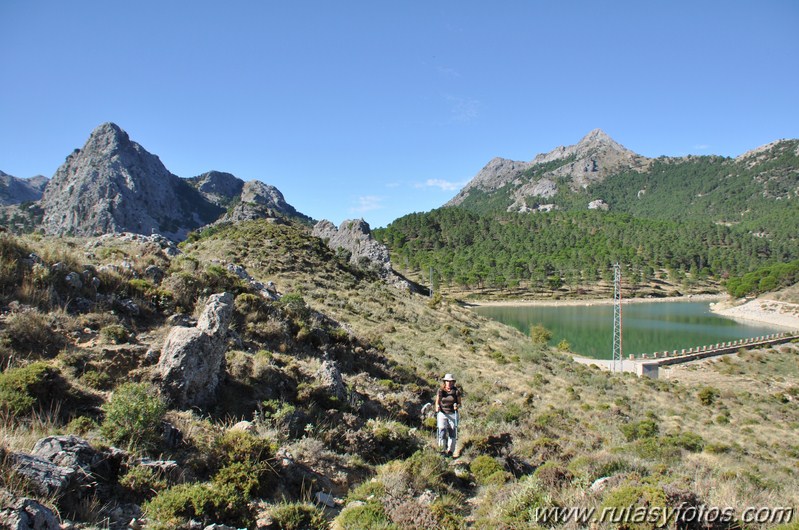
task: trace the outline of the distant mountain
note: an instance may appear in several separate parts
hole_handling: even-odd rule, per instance
[[[615,141],[600,129],[595,129],[588,134],[576,145],[558,147],[548,153],[537,155],[531,162],[521,162],[498,158],[492,160],[453,198],[445,206],[478,206],[489,195],[498,206],[508,211],[528,211],[530,204],[544,202],[565,190],[575,192],[585,189],[592,184],[601,182],[611,174],[629,170],[644,171],[652,161],[627,149]]]
[[[115,124],[105,123],[94,130],[82,149],[76,149],[56,172],[40,199],[44,213],[41,225],[46,234],[87,236],[118,232],[159,233],[175,240],[185,239],[188,232],[220,220],[232,221],[277,216],[291,217],[307,223],[313,221],[289,205],[277,189],[259,181],[245,182],[229,173],[211,171],[190,179],[183,179],[171,173],[157,157],[129,138],[128,134]]]
[[[26,179],[15,177],[0,171],[0,206],[6,206],[19,203],[36,201],[41,198],[44,187],[47,185],[48,179],[41,175]]]
[[[573,146],[561,147],[527,162],[493,159],[445,206],[427,213],[409,214],[374,232],[375,238],[389,246],[393,262],[408,278],[422,278],[433,269],[439,272],[443,283],[468,290],[488,287],[521,297],[559,291],[566,284],[569,295],[600,289],[617,262],[635,283],[652,289],[640,291],[646,296],[662,296],[664,292],[657,282],[665,280],[682,289],[711,289],[730,276],[799,258],[799,140],[779,140],[736,157],[700,156],[644,158],[623,147],[597,129]]]
[[[647,218],[675,220],[693,219],[729,224],[751,224],[751,230],[773,233],[787,219],[777,220],[774,214],[786,210],[789,218],[794,218],[799,196],[799,140],[780,140],[750,151],[734,159],[717,156],[699,156],[647,158],[628,150],[597,128],[575,145],[557,148],[548,153],[537,155],[530,163],[494,158],[445,206],[460,206],[480,214],[550,211],[554,209],[580,211],[591,208],[601,208]]]

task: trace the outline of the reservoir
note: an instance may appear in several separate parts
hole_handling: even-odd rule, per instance
[[[785,331],[784,328],[756,322],[748,323],[719,316],[710,311],[708,302],[639,302],[622,304],[622,352],[624,359],[630,354],[650,353],[685,349]],[[571,351],[582,356],[603,359],[612,359],[613,313],[613,304],[595,305],[527,306],[478,306],[473,310],[481,315],[514,327],[529,335],[531,325],[541,324],[552,333],[551,345],[556,345],[564,339],[570,344]]]

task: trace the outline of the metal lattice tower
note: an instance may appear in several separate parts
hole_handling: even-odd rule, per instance
[[[620,264],[614,264],[614,309],[613,314],[614,318],[613,327],[613,336],[612,369],[614,372],[622,370],[622,321],[621,298],[621,271]]]

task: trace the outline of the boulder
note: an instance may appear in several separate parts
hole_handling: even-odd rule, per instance
[[[29,498],[15,497],[8,492],[2,491],[0,495],[0,528],[11,530],[60,530],[61,526],[54,512],[37,501]]]
[[[161,376],[163,390],[170,400],[173,406],[180,408],[203,407],[210,405],[215,397],[217,388],[225,368],[226,337],[233,310],[233,296],[229,293],[211,295],[195,327],[172,327],[162,349],[158,365],[158,370]]]
[[[325,360],[315,375],[320,380],[322,387],[326,390],[328,394],[337,399],[341,402],[345,402],[347,397],[347,391],[343,381],[341,373],[335,361],[329,360]]]

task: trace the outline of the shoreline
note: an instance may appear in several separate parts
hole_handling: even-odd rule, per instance
[[[622,299],[622,305],[640,303],[699,302],[707,302],[712,313],[723,317],[746,322],[756,322],[790,330],[799,330],[799,304],[760,298],[743,302],[732,300],[727,294],[698,294],[675,297],[649,298],[630,298]],[[472,300],[463,303],[468,307],[551,307],[613,305],[614,299],[593,299],[551,300],[542,299],[538,300]]]
[[[522,307],[549,306],[553,307],[562,306],[581,306],[612,305],[615,301],[611,298],[603,298],[601,299],[581,299],[559,300],[542,299],[524,300],[476,300],[464,301],[465,306],[478,307],[494,307],[513,306]],[[716,302],[725,300],[729,296],[721,294],[698,294],[673,297],[647,298],[622,298],[622,305],[634,303],[685,302]]]
[[[728,300],[710,304],[711,312],[724,317],[743,321],[763,323],[792,330],[799,330],[799,304],[761,298],[738,303]]]

